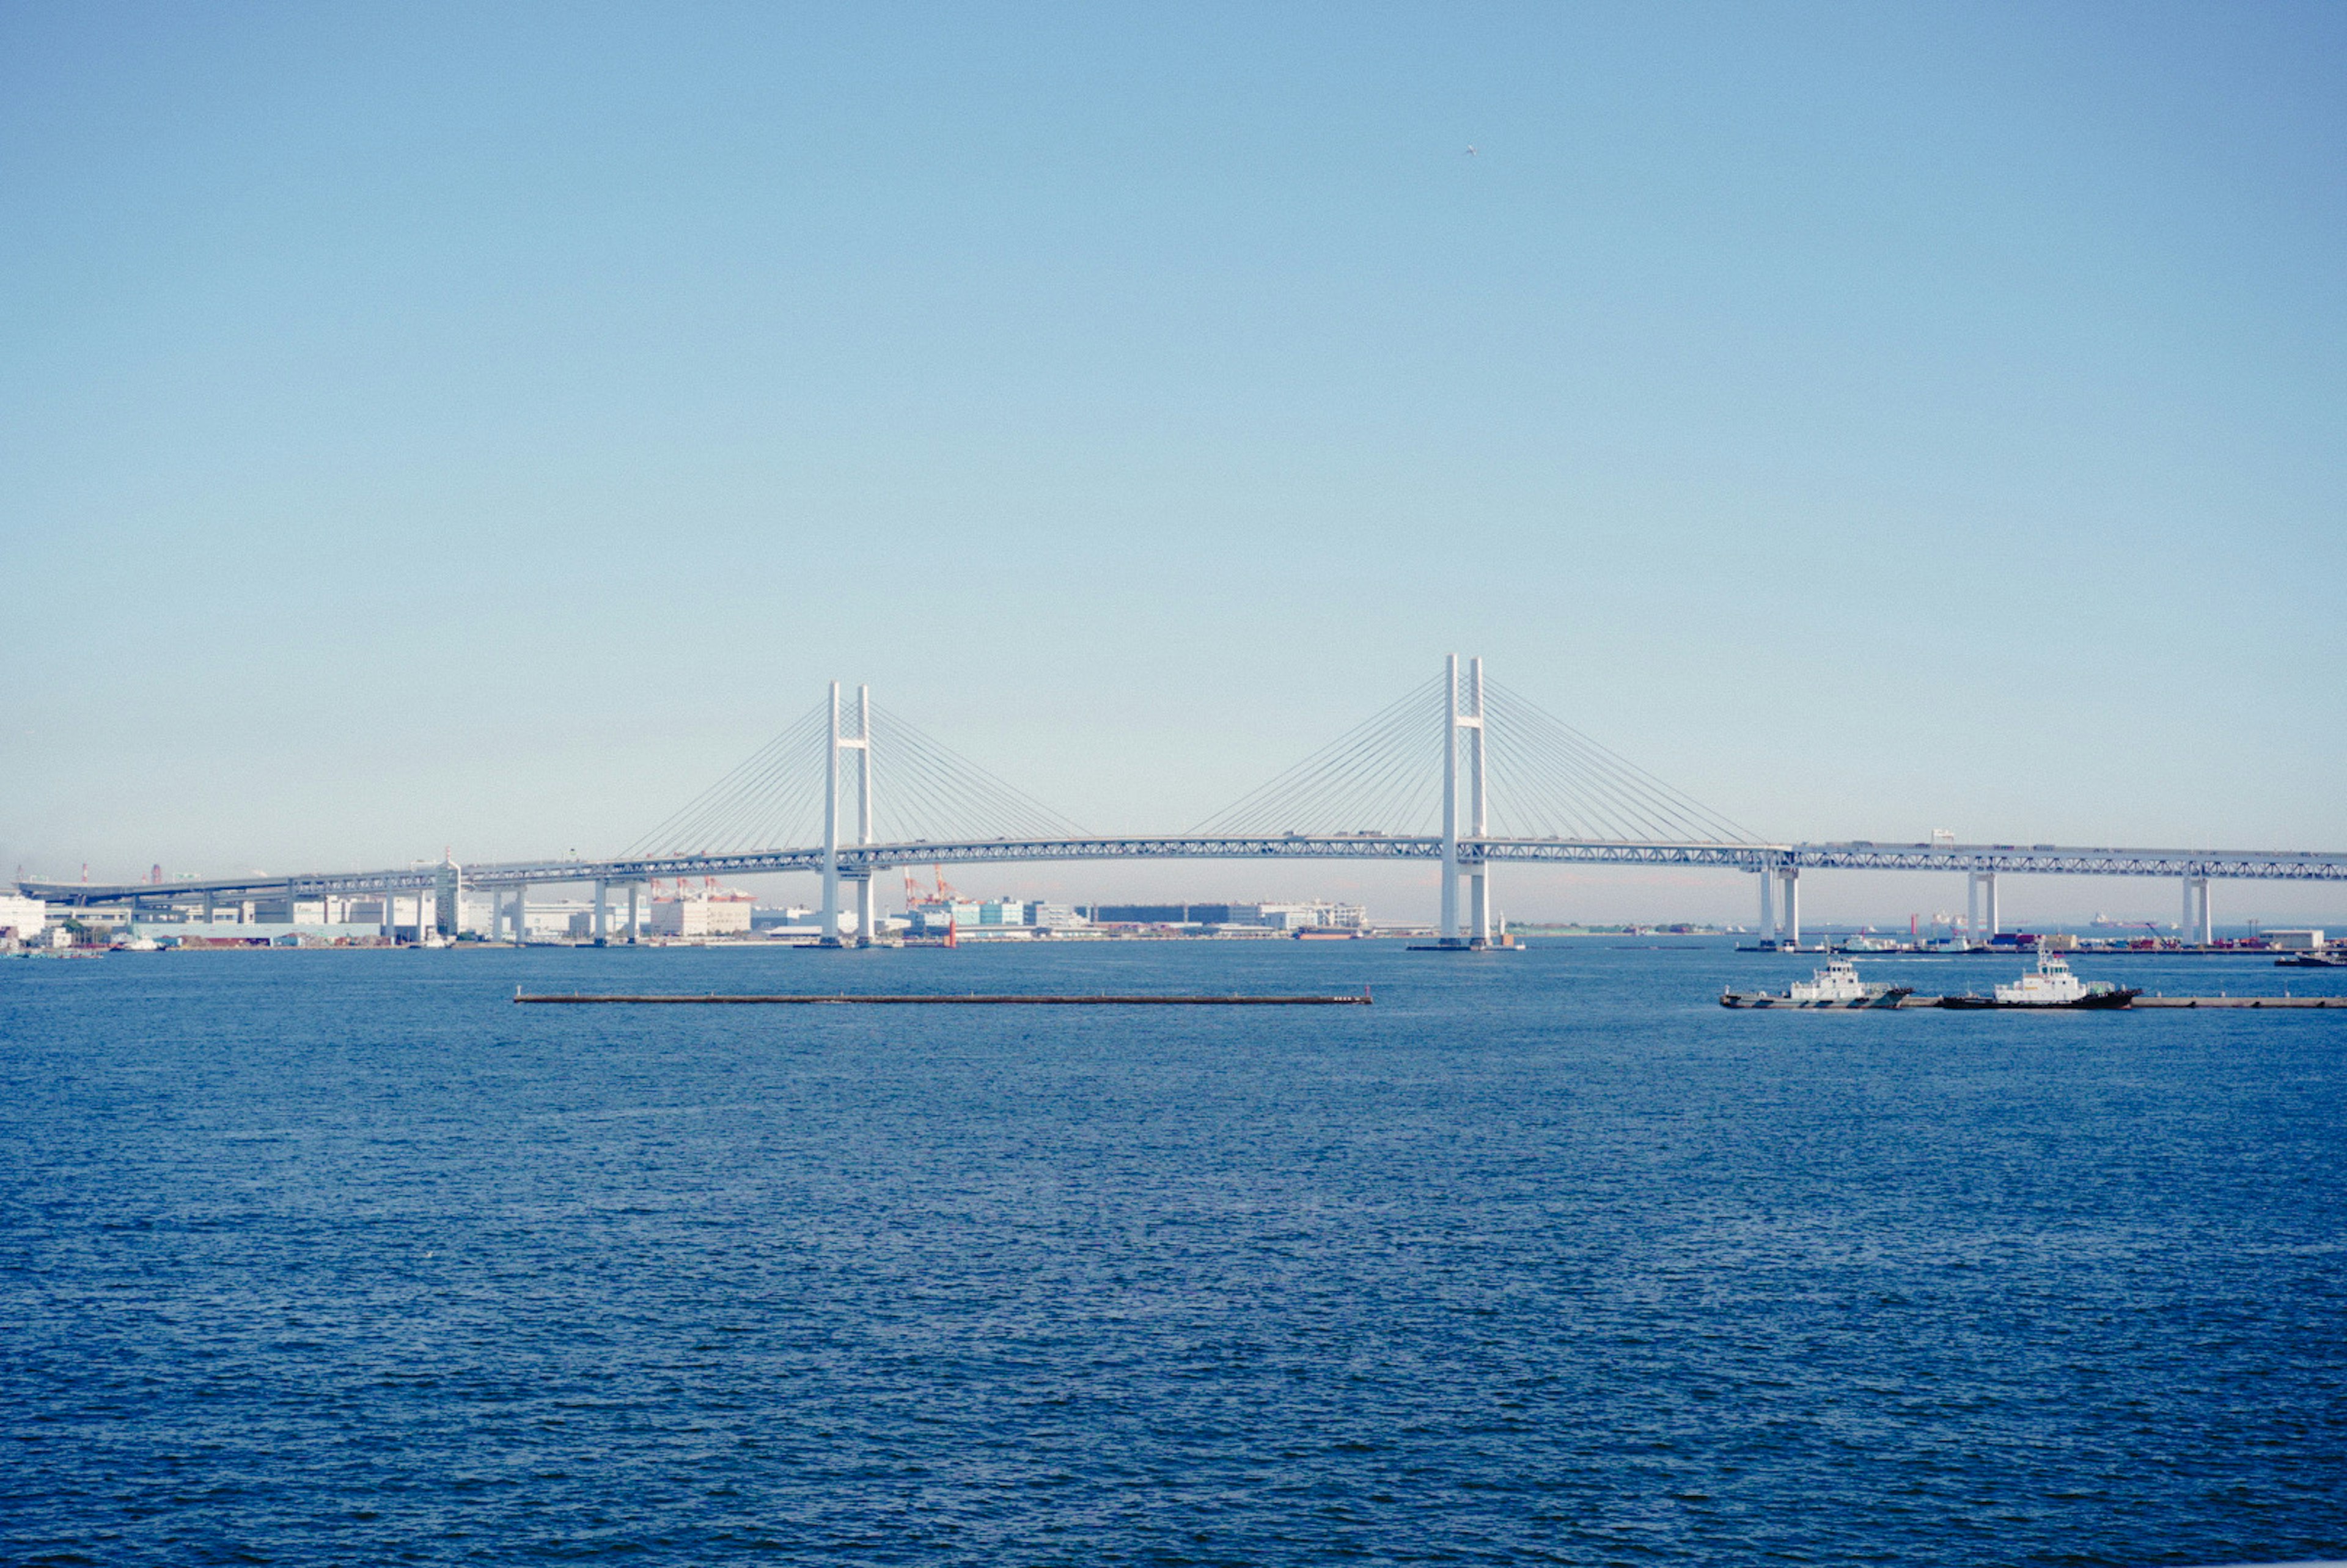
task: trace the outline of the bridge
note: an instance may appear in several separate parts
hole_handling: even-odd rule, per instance
[[[1493,868],[1543,864],[1708,866],[1756,875],[1764,938],[1799,944],[1803,870],[1941,871],[1966,876],[1968,931],[2000,930],[1999,877],[2013,874],[2177,877],[2183,890],[2182,931],[2206,944],[2213,933],[2213,880],[2347,881],[2347,853],[1922,843],[1770,843],[1695,801],[1485,677],[1481,661],[1451,657],[1441,674],[1186,834],[1094,835],[872,704],[868,687],[844,704],[840,690],[636,844],[617,856],[108,885],[21,879],[22,893],[66,907],[201,911],[255,898],[378,898],[387,936],[399,902],[413,901],[415,927],[454,936],[466,887],[497,899],[498,927],[521,940],[528,890],[557,885],[592,885],[593,937],[607,941],[612,891],[625,893],[627,938],[641,933],[641,890],[655,878],[794,872],[821,876],[823,940],[866,944],[876,928],[873,880],[887,869],[915,865],[1179,859],[1409,861],[1437,866],[1442,944],[1471,950],[1494,939]],[[885,839],[876,826],[885,799],[904,825]]]

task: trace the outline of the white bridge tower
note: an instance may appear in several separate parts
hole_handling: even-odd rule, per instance
[[[825,763],[822,877],[821,943],[832,947],[843,946],[839,852],[840,763],[843,750],[855,753],[856,784],[856,843],[861,845],[873,843],[871,712],[868,684],[857,687],[857,732],[853,737],[842,734],[840,686],[835,681],[829,685],[829,720]],[[873,940],[876,915],[873,882],[869,868],[863,866],[854,877],[857,920],[855,945],[869,947]]]
[[[1482,668],[1480,657],[1469,661],[1468,679],[1462,691],[1458,655],[1448,655],[1442,690],[1443,783],[1440,877],[1440,939],[1443,947],[1481,948],[1491,945],[1492,918],[1489,861],[1481,844],[1488,831],[1488,754]],[[1469,885],[1466,930],[1462,934],[1460,907],[1460,758],[1462,733],[1467,737],[1467,835],[1475,842],[1475,858],[1466,875]]]

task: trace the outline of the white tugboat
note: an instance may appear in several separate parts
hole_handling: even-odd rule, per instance
[[[1895,1007],[1911,993],[1912,988],[1861,981],[1851,961],[1835,958],[1818,970],[1810,982],[1795,982],[1785,994],[1722,992],[1721,1002],[1724,1007],[1758,1009],[1778,1008],[1849,1009]]]
[[[1898,952],[1903,950],[1903,945],[1895,940],[1870,934],[1856,934],[1846,939],[1841,948],[1844,953],[1867,954]]]
[[[2059,954],[2041,946],[2034,971],[2024,975],[2015,983],[1994,986],[1993,997],[1954,996],[1942,998],[1941,1007],[1962,1009],[2112,1009],[2130,1007],[2140,989],[2118,988],[2107,982],[2081,982]]]

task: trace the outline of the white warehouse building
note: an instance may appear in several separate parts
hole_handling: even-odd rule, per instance
[[[650,909],[649,931],[657,936],[687,937],[746,935],[751,931],[753,901],[749,896],[654,899]]]
[[[19,941],[29,942],[40,934],[46,923],[46,906],[43,901],[11,893],[0,894],[0,934],[5,934]]]

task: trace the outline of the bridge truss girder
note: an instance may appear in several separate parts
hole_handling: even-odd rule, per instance
[[[1685,844],[1462,837],[1457,844],[1458,864],[1679,866],[1766,873],[1794,869],[2220,878],[2231,880],[2347,881],[2347,854],[2060,847],[2056,846]],[[1274,836],[1139,835],[839,845],[836,857],[842,878],[866,881],[876,873],[909,865],[1191,859],[1440,862],[1444,840],[1433,835]],[[429,866],[398,870],[246,876],[159,884],[93,885],[23,881],[22,892],[61,906],[106,906],[216,897],[347,897],[426,892],[441,887],[444,868]],[[823,872],[825,850],[814,845],[735,854],[480,864],[463,868],[463,885],[476,891],[588,882],[623,885],[662,877]]]

